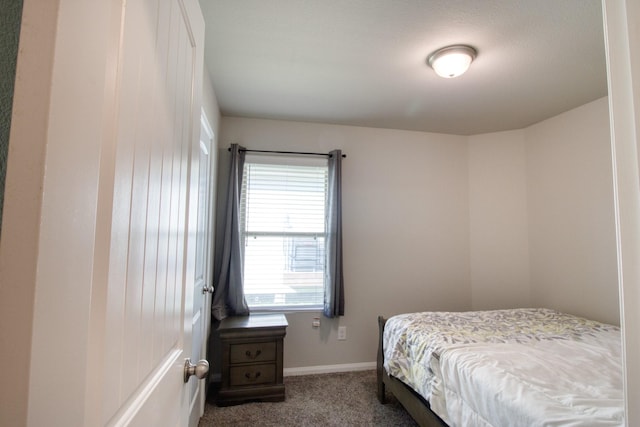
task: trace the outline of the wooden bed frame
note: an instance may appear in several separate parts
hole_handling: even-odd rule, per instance
[[[378,315],[379,338],[379,342],[377,358],[377,396],[381,404],[386,403],[385,393],[387,390],[394,395],[416,422],[422,427],[447,427],[443,420],[431,411],[429,403],[411,388],[396,378],[388,375],[384,368],[383,333],[386,319]]]

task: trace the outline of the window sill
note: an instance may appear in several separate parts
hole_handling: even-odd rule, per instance
[[[253,314],[257,314],[282,313],[294,313],[298,312],[311,313],[315,312],[321,314],[324,309],[321,307],[278,307],[268,308],[262,307],[260,308],[250,308],[250,312]]]

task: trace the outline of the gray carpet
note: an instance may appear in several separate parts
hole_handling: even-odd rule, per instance
[[[342,373],[289,377],[285,377],[286,401],[276,403],[256,402],[220,408],[208,402],[203,417],[200,422],[199,427],[220,426],[383,426],[413,426],[417,425],[406,412],[393,396],[388,396],[388,402],[384,406],[378,402],[376,395],[376,371],[362,371]]]

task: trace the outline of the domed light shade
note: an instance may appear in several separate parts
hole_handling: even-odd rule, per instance
[[[477,55],[477,51],[473,47],[465,45],[454,45],[439,49],[428,56],[427,62],[439,76],[446,78],[453,78],[461,75],[466,72],[470,65]]]

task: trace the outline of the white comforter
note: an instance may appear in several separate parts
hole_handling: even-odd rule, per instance
[[[448,348],[441,353],[439,363],[444,399],[432,401],[432,409],[451,426],[494,426],[622,426],[624,422],[620,342],[618,334],[611,333],[604,347],[602,340],[597,343],[570,341],[543,341],[532,344],[472,344]]]
[[[476,312],[431,312],[404,314],[392,317],[386,323],[383,336],[384,366],[388,373],[409,385],[429,402],[433,411],[451,426],[473,427],[552,426],[604,426],[623,425],[623,404],[620,330],[616,327],[546,309],[516,309]]]

